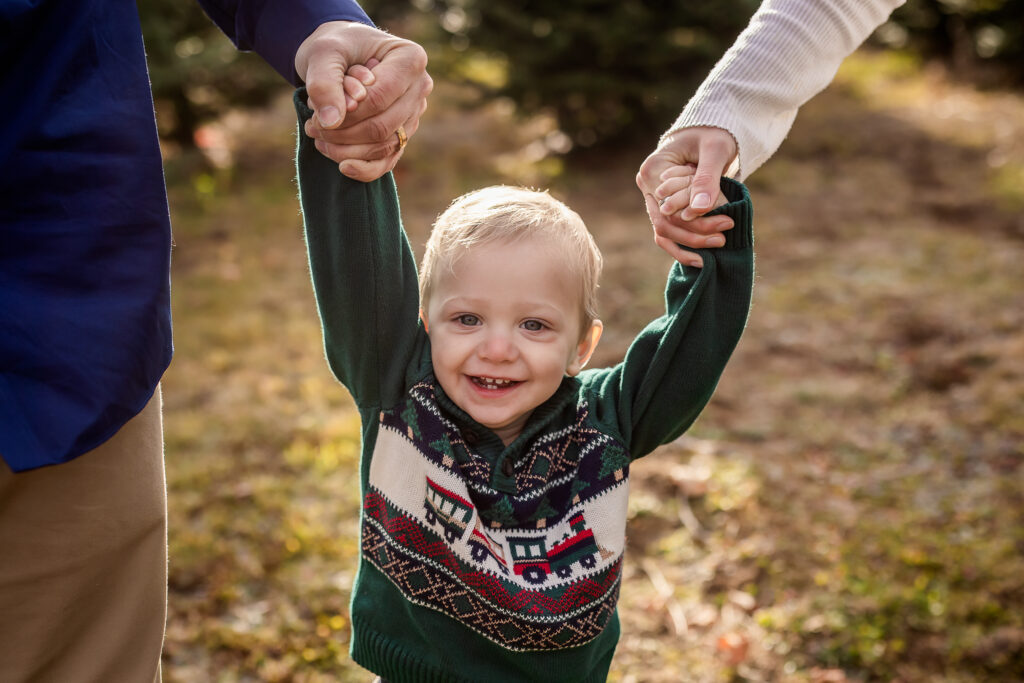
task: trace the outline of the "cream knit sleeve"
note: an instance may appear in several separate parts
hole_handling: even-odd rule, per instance
[[[827,86],[834,76],[841,62],[869,36],[903,0],[765,0],[741,35],[713,69],[662,140],[674,131],[695,126],[710,126],[725,129],[736,138],[739,151],[739,168],[736,177],[746,178],[775,152],[787,134],[801,105]]]

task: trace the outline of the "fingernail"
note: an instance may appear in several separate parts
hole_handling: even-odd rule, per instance
[[[360,80],[364,85],[368,86],[374,83],[376,78],[374,73],[371,71],[367,71]]]
[[[703,209],[710,208],[711,204],[711,199],[709,194],[705,193],[699,193],[691,200],[691,206],[696,209]]]
[[[328,128],[335,126],[340,122],[340,114],[337,108],[332,106],[328,106],[321,109],[317,112],[317,116],[321,125]]]
[[[718,235],[708,238],[706,242],[707,246],[712,247],[719,247],[724,246],[725,240],[723,236]]]

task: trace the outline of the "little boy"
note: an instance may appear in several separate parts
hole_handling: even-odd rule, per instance
[[[392,176],[366,184],[347,179],[300,133],[298,155],[299,184],[314,285],[331,369],[352,393],[363,421],[361,559],[352,597],[352,656],[358,663],[394,683],[421,681],[605,681],[619,633],[616,609],[625,543],[629,463],[684,432],[706,404],[746,322],[753,276],[750,199],[742,185],[726,180],[722,189],[730,203],[718,209],[736,221],[722,249],[702,251],[703,269],[673,266],[666,290],[666,315],[647,325],[615,368],[582,371],[602,333],[594,302],[602,258],[578,215],[547,194],[516,188],[487,188],[459,198],[437,219],[424,256],[421,282],[402,226]],[[311,114],[301,90],[295,95],[300,127]]]

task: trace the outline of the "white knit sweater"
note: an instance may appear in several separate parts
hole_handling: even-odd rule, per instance
[[[738,179],[746,178],[775,152],[789,131],[799,107],[829,84],[842,61],[862,43],[904,0],[765,0],[743,32],[710,73],[663,139],[673,132],[693,126],[710,126],[725,129],[736,138],[739,153]]]

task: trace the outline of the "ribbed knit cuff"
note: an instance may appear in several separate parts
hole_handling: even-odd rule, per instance
[[[745,185],[731,178],[723,177],[721,181],[721,189],[729,203],[717,208],[706,214],[706,216],[725,215],[733,219],[734,227],[724,232],[726,242],[724,246],[717,249],[745,249],[753,246],[753,208],[749,193]]]

